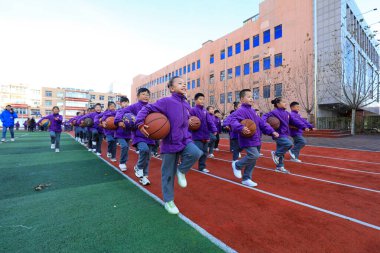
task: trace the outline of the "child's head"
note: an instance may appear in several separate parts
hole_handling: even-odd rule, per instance
[[[276,98],[271,101],[271,102],[275,107],[276,108],[282,108],[282,109],[286,108],[286,104],[281,97],[276,97]]]
[[[100,103],[96,103],[98,104],[95,104],[94,108],[95,112],[101,112],[102,108]]]
[[[59,112],[60,111],[58,106],[54,106],[52,109],[52,110],[54,114],[58,114]]]
[[[300,108],[299,103],[295,101],[291,103],[290,106],[290,107],[292,111],[296,111],[299,112]]]
[[[241,103],[249,104],[253,104],[253,102],[252,91],[249,89],[244,89],[240,91],[239,95]]]
[[[207,110],[210,114],[214,114],[214,112],[215,108],[213,106],[209,106],[208,105]]]
[[[77,116],[81,115],[81,112],[77,112],[76,115]]]
[[[123,96],[121,97],[120,98],[120,104],[122,108],[124,108],[128,106],[129,104],[129,99],[127,97]]]
[[[194,98],[195,104],[197,105],[204,106],[205,98],[204,94],[202,93],[197,93]]]
[[[235,113],[235,110],[231,110],[230,113],[231,115],[234,111]]]
[[[214,115],[218,117],[219,118],[223,117],[222,116],[219,110],[215,110],[214,113]]]
[[[150,93],[149,89],[145,88],[140,88],[137,93],[137,97],[139,101],[145,102],[149,102],[150,97]]]
[[[87,113],[90,113],[92,111],[92,107],[90,107],[87,109]]]
[[[186,84],[182,78],[178,76],[173,76],[169,81],[167,86],[171,93],[176,93],[184,95],[186,95],[187,90],[186,85]]]
[[[116,109],[116,105],[113,101],[109,101],[108,104],[108,110],[114,111]]]

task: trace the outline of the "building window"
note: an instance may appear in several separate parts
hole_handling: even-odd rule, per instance
[[[104,100],[104,96],[102,95],[100,95],[99,98],[99,100]]]
[[[239,42],[240,43],[236,43],[235,46],[235,54],[239,54],[241,51],[241,43]]]
[[[110,102],[114,102],[114,97],[110,96],[108,98],[109,103]]]
[[[197,87],[200,87],[200,78],[198,78],[197,81]]]
[[[227,103],[232,103],[232,92],[228,92],[227,97]]]
[[[244,75],[248,75],[249,73],[250,65],[251,64],[247,63],[245,64],[244,65]]]
[[[52,113],[52,111],[50,110],[45,110],[45,115],[48,115]]]
[[[244,41],[244,51],[246,51],[250,49],[250,39],[249,38],[245,40]]]
[[[52,97],[52,91],[45,91],[45,96],[48,97]]]
[[[57,95],[56,96],[60,98],[64,97],[64,93],[62,92],[57,92]]]
[[[188,74],[191,70],[190,67],[190,64],[188,64],[187,69]],[[170,78],[169,77],[169,79],[170,79]]]
[[[274,35],[275,39],[278,39],[282,37],[282,25],[279,25],[274,28],[275,29],[275,33]]]
[[[263,59],[263,69],[265,70],[270,69],[270,57],[267,57]]]
[[[210,55],[210,64],[213,64],[214,62],[214,54]]]
[[[235,77],[237,77],[241,75],[241,66],[236,66],[235,69]]]
[[[278,54],[276,54],[275,57],[275,67],[283,66],[282,65],[282,53]]]
[[[175,73],[176,76],[178,76],[178,70],[176,70]]]
[[[192,71],[195,71],[196,67],[196,65],[194,61],[192,64]]]
[[[260,91],[258,87],[257,88],[253,88],[253,98],[254,100],[258,100],[259,98],[259,91]]]
[[[253,62],[253,73],[255,73],[259,72],[259,60],[257,60]]]
[[[214,74],[210,74],[209,79],[209,84],[214,84],[215,81]]]
[[[233,55],[233,51],[232,46],[229,46],[228,49],[228,57],[231,57]]]
[[[221,71],[220,74],[220,81],[224,81],[225,79],[225,71]]]
[[[263,37],[263,44],[265,44],[269,42],[270,42],[270,30],[266,30],[265,32],[264,30]]]
[[[50,100],[46,100],[45,102],[45,106],[52,106],[52,101]]]
[[[221,60],[225,59],[225,50],[221,50],[220,53],[220,58]]]
[[[188,81],[187,84],[187,90],[190,90],[191,86],[190,85],[190,81]]]
[[[223,93],[224,94],[220,94],[220,104],[224,104],[225,102],[225,94]]]
[[[253,47],[255,47],[259,46],[259,42],[260,44],[259,39],[259,35],[257,35],[253,37]]]
[[[201,65],[201,64],[200,60],[197,60],[197,69],[200,69]]]
[[[232,71],[233,73],[232,68],[230,68],[230,70],[229,68],[227,72],[228,76],[228,79],[232,79],[233,75]]]
[[[95,100],[96,99],[96,95],[91,95],[91,100]]]
[[[182,68],[180,68],[179,71],[179,75],[182,76]],[[160,83],[161,83],[161,82],[160,81]]]
[[[240,100],[240,91],[235,91],[235,101],[239,102]]]
[[[215,103],[215,98],[212,94],[212,96],[210,96],[209,103],[210,101],[210,105],[214,105]]]
[[[282,95],[282,85],[281,83],[279,84],[275,84],[275,97],[281,97]]]
[[[195,80],[192,80],[192,89],[195,89]]]
[[[266,98],[270,98],[270,85],[267,85],[263,87],[263,97]]]
[[[184,66],[183,69],[183,73],[186,74],[187,73],[186,70],[186,66]]]

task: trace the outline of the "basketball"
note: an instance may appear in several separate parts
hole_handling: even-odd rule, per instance
[[[125,125],[126,130],[127,129],[131,129],[135,127],[136,116],[134,114],[130,113],[125,113],[123,116],[123,121]]]
[[[251,133],[249,134],[244,134],[242,131],[242,136],[247,137],[252,137],[256,132],[256,126],[255,122],[249,119],[244,119],[246,120],[242,120],[241,123],[243,125],[249,129]]]
[[[192,131],[196,131],[200,128],[201,124],[201,122],[199,118],[195,116],[191,116],[189,119],[189,123],[191,122],[193,123],[193,126],[192,126],[189,124],[189,129]]]
[[[92,127],[94,123],[92,119],[90,118],[86,118],[84,121],[84,125],[88,127]]]
[[[86,121],[81,121],[79,125],[81,127],[86,127],[85,122]]]
[[[163,139],[164,138],[169,134],[170,130],[170,124],[166,116],[160,113],[150,113],[145,119],[144,124],[148,126],[149,126],[149,128],[145,130],[149,133],[149,138],[155,140]]]
[[[109,130],[116,130],[117,128],[117,127],[114,123],[114,121],[115,117],[111,116],[112,117],[108,117],[105,121],[105,128]]]
[[[50,127],[51,122],[50,121],[49,119],[44,119],[40,122],[40,126],[44,127],[45,128]]]
[[[274,117],[270,117],[267,119],[267,123],[274,129],[277,130],[280,126],[280,122],[278,118]]]

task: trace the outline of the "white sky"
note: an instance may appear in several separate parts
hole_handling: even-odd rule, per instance
[[[132,78],[138,74],[148,74],[197,49],[208,39],[216,39],[241,26],[242,21],[258,12],[258,0],[248,0],[232,1],[228,0],[190,1],[166,0],[159,1],[149,0],[133,1],[129,0],[0,0],[0,84],[17,83],[25,83],[33,86],[72,87],[102,91],[108,91],[110,83],[114,83],[114,91],[129,94]],[[380,0],[357,0],[358,7],[363,11],[376,8],[380,9]],[[380,21],[380,10],[365,15],[368,25]],[[380,24],[375,24],[373,30],[380,30]],[[377,38],[380,39],[379,32]]]

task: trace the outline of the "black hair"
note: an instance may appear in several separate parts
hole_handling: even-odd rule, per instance
[[[100,103],[96,103],[94,106],[95,109],[96,106],[100,106],[101,108],[101,104]]]
[[[174,83],[174,80],[177,78],[181,78],[178,76],[173,76],[169,81],[167,85],[167,86],[170,90],[170,87],[172,87]]]
[[[150,95],[150,93],[149,89],[145,88],[139,88],[137,92],[137,95],[138,97],[141,93],[146,92]]]
[[[230,113],[231,114],[235,112],[235,110],[231,110]]]
[[[77,112],[76,115],[78,116],[80,113],[81,112]]]
[[[260,109],[255,109],[256,112],[260,111],[258,110]]]
[[[120,98],[120,102],[128,102],[129,104],[129,99],[125,96],[121,96]]]
[[[282,98],[281,97],[277,97],[271,101],[271,105],[272,104],[277,108],[279,107],[276,105],[282,101]]]
[[[114,105],[116,106],[115,102],[111,101],[108,102],[108,107],[113,104]]]
[[[203,93],[197,93],[194,98],[194,100],[196,100],[200,97],[205,97]]]
[[[244,89],[240,91],[239,95],[240,99],[244,98],[247,92],[251,92],[251,90],[249,89]]]
[[[215,114],[220,113],[220,111],[219,110],[215,110],[214,113]]]
[[[53,106],[52,110],[56,109],[60,110],[58,106]]]
[[[212,106],[208,106],[207,109],[208,112],[210,108],[215,108]]]
[[[8,104],[7,106],[6,104],[6,107],[10,107],[12,106]]]
[[[295,101],[291,103],[290,102],[290,107],[292,107],[298,105],[299,105],[299,103]]]

